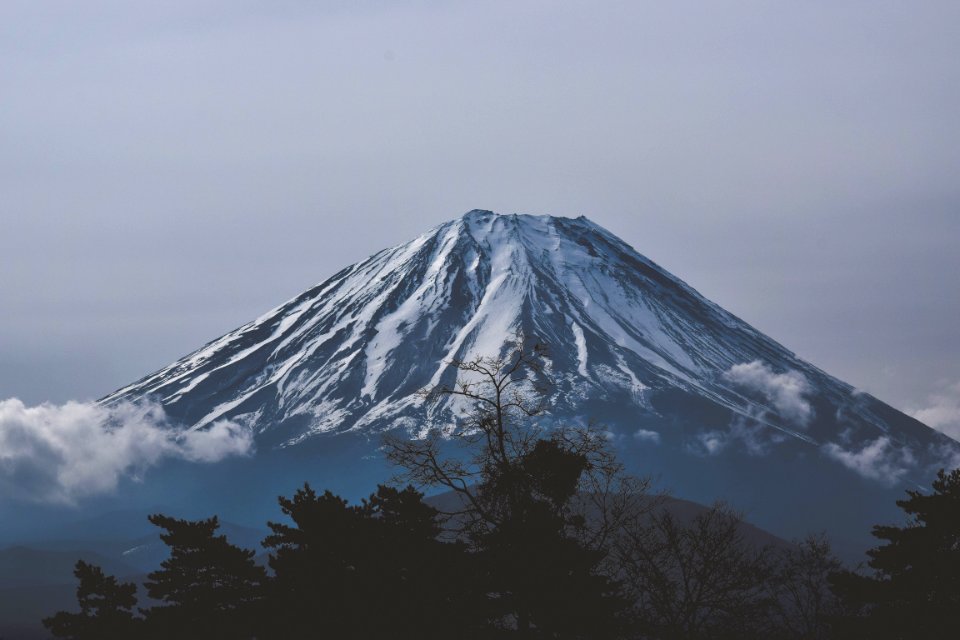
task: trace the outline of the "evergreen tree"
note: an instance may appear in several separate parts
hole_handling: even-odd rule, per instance
[[[897,501],[897,505],[911,518],[905,526],[874,526],[873,536],[887,543],[868,551],[872,575],[850,572],[839,572],[832,579],[835,591],[857,614],[844,617],[836,623],[843,637],[918,640],[955,637],[960,629],[960,468],[947,473],[942,469],[933,483],[933,493],[907,490],[908,498]]]
[[[215,535],[219,525],[217,517],[198,521],[181,520],[157,514],[149,516],[150,522],[166,531],[160,537],[170,548],[170,557],[162,562],[160,570],[150,573],[145,586],[150,597],[164,603],[146,611],[146,623],[152,635],[165,638],[182,637],[234,639],[257,637],[256,624],[259,618],[259,606],[267,576],[264,568],[253,563],[254,551],[242,549],[229,543],[224,535]]]
[[[373,550],[368,584],[373,586],[371,597],[381,603],[379,616],[370,619],[369,634],[365,637],[403,639],[413,637],[425,639],[468,638],[475,637],[479,618],[472,603],[477,599],[475,567],[463,544],[455,540],[439,541],[442,529],[437,510],[423,502],[423,494],[409,486],[401,490],[386,486],[378,486],[378,491],[363,502],[362,511],[372,526]]]
[[[582,515],[569,512],[582,475],[588,468],[588,459],[584,454],[565,449],[557,440],[537,440],[509,472],[492,475],[479,489],[486,499],[498,498],[510,504],[502,512],[497,526],[474,529],[472,536],[488,592],[496,596],[488,603],[491,620],[501,632],[534,638],[615,638],[623,629],[621,613],[625,606],[617,585],[599,570],[605,552],[586,548],[569,530],[582,524]]]
[[[269,563],[275,574],[269,600],[269,616],[273,621],[270,638],[309,637],[320,630],[331,638],[433,638],[468,637],[470,624],[462,594],[469,580],[463,564],[463,546],[437,541],[440,528],[435,510],[422,502],[422,495],[409,487],[403,490],[382,486],[360,505],[352,505],[328,491],[319,496],[307,484],[291,498],[280,497],[281,510],[294,524],[268,523],[273,533],[264,540],[264,546],[273,550]]]
[[[81,613],[60,612],[43,620],[43,624],[55,637],[73,640],[124,640],[135,637],[142,621],[134,617],[133,609],[136,605],[136,585],[132,583],[119,583],[115,577],[104,574],[101,568],[81,560],[76,563],[74,574],[79,581],[77,598]]]
[[[344,500],[328,491],[318,496],[309,485],[304,485],[292,498],[280,497],[279,502],[283,513],[293,521],[293,525],[269,522],[268,526],[274,532],[263,541],[263,546],[273,550],[268,561],[275,575],[268,596],[269,617],[273,621],[267,637],[305,637],[318,628],[331,638],[349,637],[357,604],[354,599],[356,562],[364,551],[359,513]]]

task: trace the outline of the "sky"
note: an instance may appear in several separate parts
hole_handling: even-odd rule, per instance
[[[0,396],[31,404],[93,399],[146,375],[386,246],[398,244],[471,209],[589,217],[715,301],[817,366],[938,427],[960,435],[960,97],[960,2],[683,2],[251,2],[4,1],[0,9]]]

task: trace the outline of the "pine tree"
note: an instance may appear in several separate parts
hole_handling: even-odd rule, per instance
[[[136,585],[132,583],[119,583],[115,577],[104,574],[101,568],[81,560],[76,563],[74,573],[78,580],[77,598],[81,613],[60,612],[43,620],[43,624],[55,637],[76,640],[118,640],[136,637],[141,620],[134,617],[133,609],[136,605]]]
[[[897,505],[911,518],[905,526],[874,526],[873,536],[887,543],[868,551],[873,575],[843,571],[833,576],[833,587],[848,606],[856,610],[856,614],[837,621],[844,637],[917,640],[955,637],[960,626],[960,468],[948,473],[942,469],[933,483],[933,493],[908,490],[908,498],[897,501]]]
[[[533,638],[598,638],[617,637],[622,630],[622,614],[626,603],[620,594],[620,586],[599,570],[605,552],[588,548],[571,534],[571,528],[582,524],[582,516],[571,512],[570,506],[576,496],[580,478],[589,466],[587,455],[563,448],[559,440],[541,440],[535,442],[529,451],[520,457],[509,472],[493,476],[478,490],[485,494],[496,494],[508,504],[496,527],[475,529],[472,534],[488,592],[495,595],[488,606],[492,621],[502,631]]]
[[[352,505],[328,491],[319,495],[307,484],[291,498],[280,497],[281,510],[294,524],[268,522],[273,533],[264,540],[264,546],[273,550],[269,562],[276,575],[270,592],[268,616],[274,621],[268,637],[309,637],[319,630],[333,638],[443,638],[468,636],[469,616],[465,615],[462,594],[467,577],[462,568],[462,546],[437,541],[440,530],[436,510],[423,503],[421,494],[409,487],[403,490],[382,486],[360,505]]]
[[[242,549],[229,543],[224,535],[215,535],[220,523],[216,517],[198,521],[181,520],[157,514],[149,516],[150,522],[166,531],[160,537],[170,548],[170,557],[162,562],[160,570],[150,573],[145,586],[150,597],[165,603],[145,611],[147,625],[153,636],[161,637],[186,637],[231,639],[256,637],[256,625],[262,592],[267,578],[264,568],[254,563],[254,551]]]
[[[344,500],[328,491],[319,495],[306,483],[292,498],[279,497],[282,512],[292,520],[293,525],[271,522],[267,523],[273,533],[263,541],[263,546],[273,550],[268,561],[275,575],[268,594],[269,618],[273,621],[267,635],[274,638],[307,637],[318,629],[331,637],[350,637],[352,619],[358,603],[354,602],[356,562],[364,544],[359,513]]]

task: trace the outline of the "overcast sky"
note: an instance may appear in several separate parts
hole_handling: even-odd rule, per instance
[[[710,2],[241,2],[66,2],[5,0],[0,5],[0,394],[30,403],[95,398],[153,371],[383,247],[397,244],[472,208],[592,218],[720,304],[823,369],[905,410],[954,408],[960,426],[960,36],[960,2]]]

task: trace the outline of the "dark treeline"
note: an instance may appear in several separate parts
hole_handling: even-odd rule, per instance
[[[217,517],[193,522],[153,515],[171,554],[143,585],[154,606],[138,607],[136,585],[123,583],[82,561],[77,566],[79,612],[59,612],[43,622],[55,637],[76,639],[165,638],[294,638],[399,639],[403,638],[708,639],[946,638],[960,628],[960,471],[940,474],[931,493],[911,492],[899,505],[913,518],[905,527],[875,527],[874,536],[887,543],[871,551],[867,568],[850,572],[833,556],[826,538],[818,535],[788,546],[761,546],[746,536],[741,516],[721,503],[685,519],[671,513],[644,480],[626,476],[599,433],[588,429],[539,430],[531,418],[544,410],[534,384],[540,379],[541,347],[519,343],[507,356],[454,363],[462,375],[455,386],[431,389],[424,401],[461,401],[474,408],[468,424],[452,437],[463,445],[459,455],[445,455],[442,438],[385,440],[386,455],[402,470],[396,486],[381,485],[368,499],[353,505],[329,492],[317,493],[308,485],[279,501],[283,522],[268,522],[269,570],[255,563],[255,551],[238,548],[218,533]],[[426,503],[417,487],[448,491],[442,510]]]

